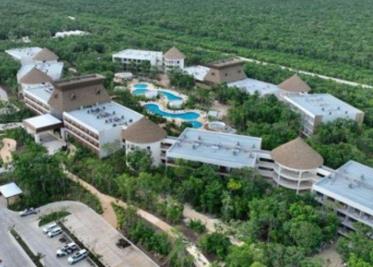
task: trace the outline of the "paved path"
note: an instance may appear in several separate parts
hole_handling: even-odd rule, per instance
[[[33,262],[30,259],[20,246],[15,240],[9,231],[12,226],[16,224],[16,220],[13,218],[17,215],[3,207],[2,209],[0,206],[0,235],[1,239],[0,244],[0,258],[3,262],[5,266],[17,267],[34,266]]]
[[[114,203],[122,207],[126,208],[129,206],[121,200],[108,195],[104,194],[99,191],[93,186],[77,176],[65,169],[64,171],[68,178],[72,180],[81,184],[85,188],[93,194],[96,195],[101,203],[104,213],[103,211],[102,217],[113,226],[117,228],[116,216],[111,204]],[[147,221],[173,238],[177,238],[181,234],[178,234],[175,228],[170,225],[159,218],[150,213],[146,211],[141,209],[137,209],[137,215],[143,219]],[[188,242],[186,249],[194,258],[194,261],[197,267],[203,267],[211,265],[208,260],[196,246],[194,243]]]
[[[305,71],[293,68],[278,64],[261,61],[255,59],[243,57],[239,57],[241,60],[252,63],[259,64],[265,66],[276,66],[282,69],[287,70],[292,72],[296,72],[301,74],[313,77],[317,77],[324,80],[328,80],[333,81],[340,84],[343,84],[356,87],[360,87],[369,89],[373,89],[373,86],[371,85],[355,82],[342,79],[334,77],[323,75],[307,71]]]

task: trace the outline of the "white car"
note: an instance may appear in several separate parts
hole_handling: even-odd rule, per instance
[[[58,226],[54,228],[49,232],[48,231],[48,235],[51,239],[52,238],[62,233],[62,229]]]
[[[58,257],[63,257],[71,254],[79,249],[79,247],[73,242],[72,242],[63,246],[62,248],[57,250],[56,255]]]
[[[20,212],[19,213],[20,216],[23,217],[30,215],[36,214],[40,211],[39,210],[32,208],[28,208]]]
[[[55,228],[58,227],[57,223],[53,222],[55,223],[52,223],[48,225],[43,228],[43,232],[44,234],[48,234],[48,232],[49,232]]]
[[[88,256],[88,251],[85,249],[83,249],[75,253],[71,256],[68,258],[68,262],[71,266],[72,265],[84,259]]]

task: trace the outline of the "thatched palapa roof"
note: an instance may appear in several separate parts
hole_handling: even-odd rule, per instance
[[[167,133],[159,126],[153,122],[143,117],[143,118],[129,126],[128,128],[123,131],[122,136],[125,140],[134,143],[142,144],[147,143],[152,143],[160,141],[166,137]]]
[[[305,93],[311,91],[311,89],[309,85],[305,82],[296,74],[295,74],[289,78],[278,85],[281,89],[286,91],[293,92]]]

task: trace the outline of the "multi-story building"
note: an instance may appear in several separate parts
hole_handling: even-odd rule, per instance
[[[124,66],[125,69],[130,69],[134,67],[144,66],[153,67],[160,69],[163,67],[163,53],[158,51],[152,51],[132,49],[127,49],[122,51],[121,51],[112,55],[113,62],[117,62]]]
[[[96,153],[101,158],[109,155],[122,148],[122,131],[129,126],[142,118],[142,115],[113,101],[90,105],[69,111],[63,111],[64,132],[63,135],[67,135],[72,137]]]
[[[344,234],[349,230],[354,230],[354,223],[359,222],[373,228],[373,168],[351,160],[336,170],[330,175],[314,184],[312,190],[314,193],[316,198],[320,203],[336,210],[341,220],[342,227],[339,233]]]
[[[278,147],[271,152],[271,156],[274,163],[273,174],[272,179],[280,186],[294,190],[298,193],[307,190],[311,190],[313,184],[321,178],[318,173],[318,169],[323,165],[323,158],[314,150],[299,137]]]
[[[364,121],[364,113],[356,108],[340,100],[332,95],[328,94],[305,94],[301,95],[288,95],[283,98],[289,104],[292,109],[301,114],[303,129],[303,133],[308,136],[313,134],[317,126],[321,123],[328,123],[340,118],[353,120],[360,124]]]
[[[180,70],[184,69],[185,59],[185,55],[179,51],[176,47],[173,47],[170,49],[164,54],[163,59],[164,60],[163,62],[165,71],[168,71],[176,69],[180,69]]]
[[[33,58],[43,49],[39,47],[30,47],[28,48],[19,48],[7,50],[5,52],[9,55],[15,60],[20,62],[23,65],[25,65],[33,62]]]
[[[213,62],[207,65],[209,67],[209,71],[204,79],[205,82],[213,84],[230,83],[237,81],[242,80],[247,78],[244,70],[244,66],[245,62],[238,58],[230,58]]]
[[[153,122],[143,117],[141,119],[124,129],[122,134],[123,140],[124,146],[125,144],[126,153],[130,152],[136,149],[145,150],[149,152],[152,158],[153,164],[157,165],[161,164],[162,150],[162,143],[168,134],[159,126]]]
[[[169,166],[172,166],[176,164],[177,160],[182,160],[203,163],[217,166],[219,173],[224,175],[228,173],[233,169],[246,168],[244,167],[255,168],[257,161],[257,153],[261,148],[261,138],[240,135],[209,131],[191,128],[187,128],[183,132],[166,152],[167,162],[165,163]]]
[[[23,94],[23,100],[26,106],[36,113],[39,114],[45,114],[50,112],[50,109],[49,100],[53,92],[54,88],[52,84],[50,83],[39,83],[37,84],[32,84],[23,87],[22,96]]]

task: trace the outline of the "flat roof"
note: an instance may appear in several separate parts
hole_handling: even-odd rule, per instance
[[[373,216],[373,168],[367,166],[355,161],[350,160],[329,176],[321,180],[314,184],[314,190],[319,191],[324,194],[329,195],[338,200],[344,202],[361,210]]]
[[[19,80],[30,71],[34,67],[48,75],[48,76],[52,78],[52,80],[58,80],[61,78],[63,70],[63,66],[64,66],[63,62],[57,62],[53,61],[51,62],[37,63],[33,63],[27,64],[22,66],[17,73],[17,79]]]
[[[158,58],[163,56],[163,53],[159,51],[140,50],[138,49],[126,49],[119,52],[113,54],[113,57],[127,58],[134,59],[138,59],[147,60],[155,58]]]
[[[46,84],[42,84],[28,85],[23,87],[23,93],[32,97],[36,99],[46,105],[49,105],[48,102],[53,92],[54,88],[50,83],[44,83]]]
[[[210,69],[211,68],[209,68],[205,66],[199,65],[195,65],[197,66],[192,66],[186,67],[183,69],[188,75],[193,76],[194,79],[198,81],[204,81],[204,80]]]
[[[0,191],[1,195],[2,195],[6,198],[8,198],[16,196],[22,194],[22,190],[13,182],[0,186]]]
[[[245,79],[241,80],[230,83],[228,83],[229,88],[230,87],[236,87],[249,94],[253,94],[257,93],[262,96],[264,95],[277,94],[279,90],[278,86],[273,84],[261,81],[249,78]]]
[[[14,59],[19,61],[25,58],[33,58],[36,54],[42,50],[42,48],[38,47],[29,47],[27,48],[18,48],[6,50],[5,52],[11,56]]]
[[[182,159],[193,161],[198,161],[209,164],[234,168],[255,167],[256,163],[256,151],[261,149],[261,138],[241,135],[210,131],[190,128],[186,128],[167,152],[167,157]]]
[[[69,118],[78,122],[97,134],[102,131],[108,130],[114,127],[121,126],[127,126],[137,121],[143,117],[143,115],[133,110],[119,104],[113,101],[103,103],[96,105],[68,112],[64,112],[62,116]]]
[[[25,123],[37,131],[39,129],[41,129],[51,127],[62,124],[62,121],[52,115],[47,113],[42,115],[33,117],[31,118],[25,119],[24,122]]]
[[[356,114],[362,113],[362,111],[339,99],[330,94],[303,94],[301,95],[293,95],[285,96],[284,98],[287,102],[300,109],[314,116],[322,116],[322,122],[329,122],[339,118],[354,119],[356,118]]]

